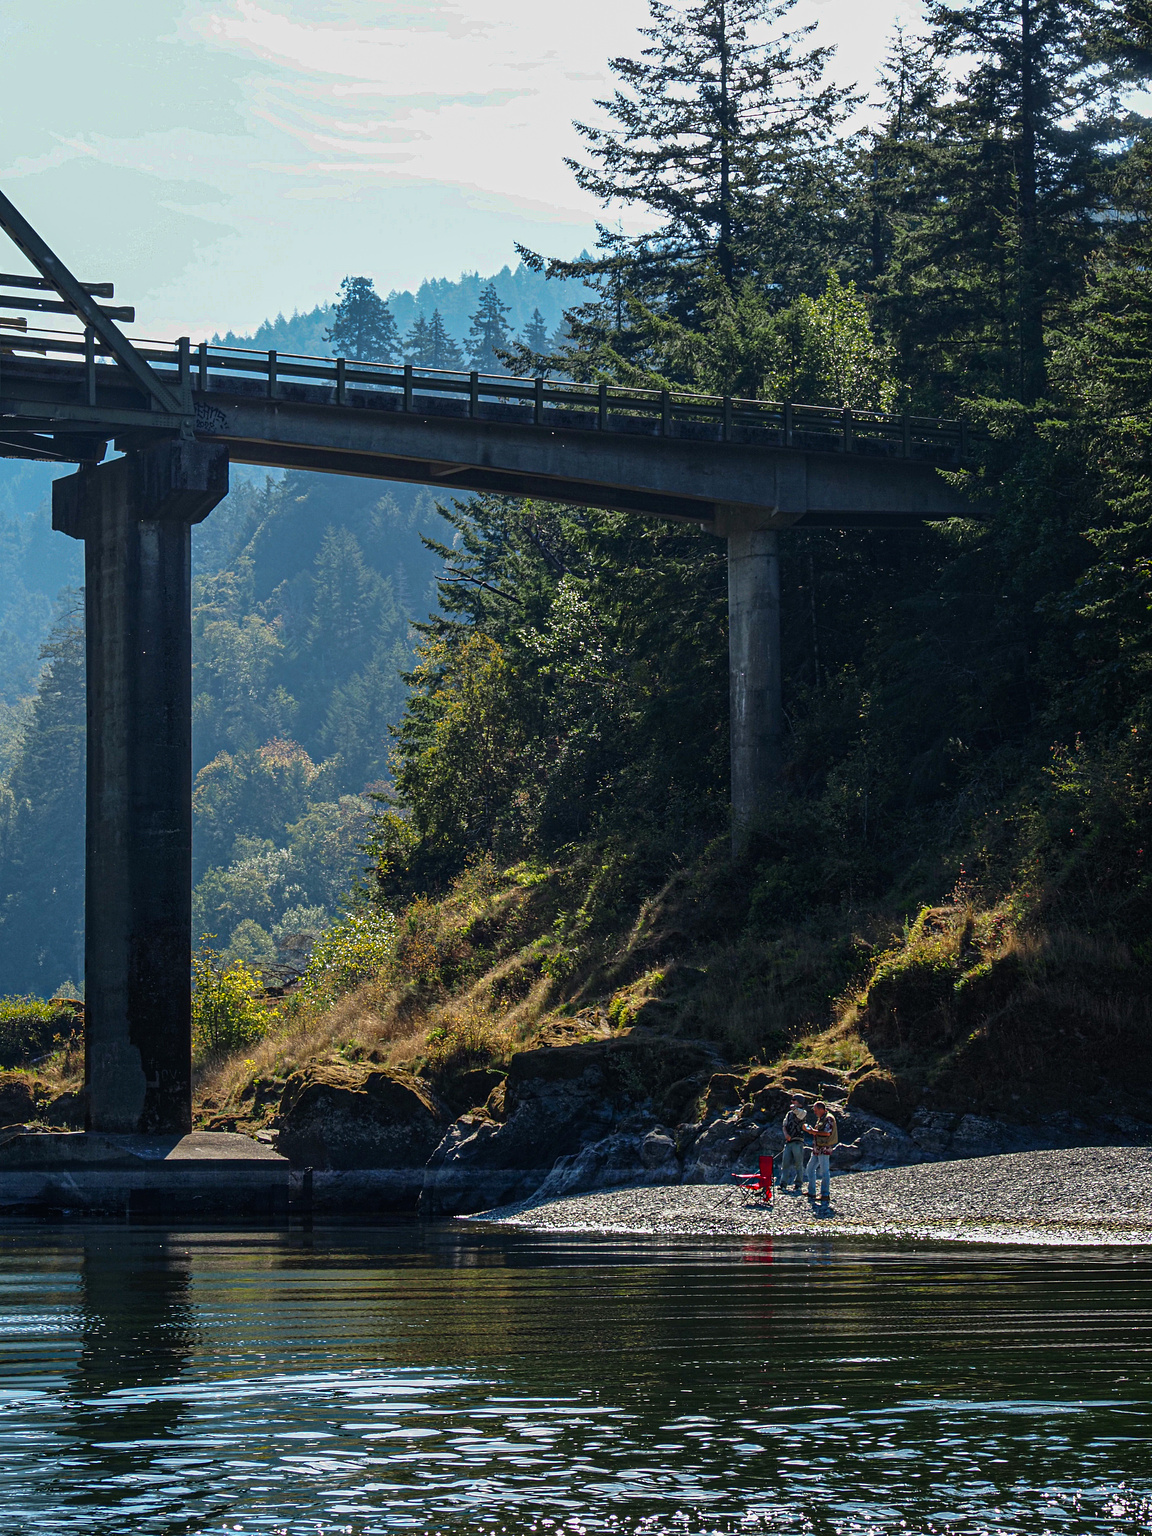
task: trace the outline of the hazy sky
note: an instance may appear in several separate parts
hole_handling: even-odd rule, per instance
[[[381,290],[515,261],[515,239],[553,254],[572,255],[593,239],[598,206],[576,188],[562,156],[580,152],[571,119],[588,116],[608,85],[607,57],[636,51],[647,0],[414,0],[2,0],[0,28],[5,85],[0,110],[0,185],[83,279],[117,281],[117,298],[138,306],[136,334],[169,335],[251,328],[267,315],[329,299],[346,272],[370,274]],[[869,86],[895,20],[916,26],[917,0],[799,0],[795,16],[819,21],[821,39],[839,44],[837,75]],[[24,268],[7,241],[0,268]]]

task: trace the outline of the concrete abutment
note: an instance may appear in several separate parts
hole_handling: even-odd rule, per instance
[[[53,527],[85,542],[87,733],[85,948],[87,1129],[104,1133],[181,1135],[191,1130],[191,1023],[189,982],[191,935],[191,525],[207,516],[228,490],[228,452],[223,446],[176,440],[143,449],[54,482]]]

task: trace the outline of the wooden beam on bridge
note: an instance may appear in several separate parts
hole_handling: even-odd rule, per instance
[[[116,325],[94,301],[83,284],[79,282],[5,195],[0,191],[0,226],[22,253],[71,309],[74,314],[90,327],[127,375],[164,411],[180,414],[179,400],[157,377]]]

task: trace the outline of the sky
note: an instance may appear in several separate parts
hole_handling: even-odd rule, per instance
[[[543,0],[2,0],[0,26],[5,88],[0,103],[0,187],[84,281],[116,281],[116,300],[137,306],[134,335],[160,337],[250,331],[264,318],[330,300],[345,273],[368,274],[383,293],[437,277],[516,264],[515,241],[560,257],[593,245],[597,217],[638,231],[641,215],[603,209],[578,189],[563,159],[581,154],[573,119],[596,120],[595,99],[611,89],[610,56],[637,52],[648,0],[585,0],[577,7]],[[818,22],[818,40],[837,44],[836,77],[870,87],[895,22],[916,29],[917,0],[798,0],[794,17]],[[1,235],[3,270],[29,270]]]

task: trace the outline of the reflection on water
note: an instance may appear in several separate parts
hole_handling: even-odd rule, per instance
[[[420,1227],[350,1234],[164,1234],[138,1229],[47,1230],[6,1228],[0,1259],[0,1532],[87,1533],[538,1531],[1018,1532],[1136,1532],[1152,1527],[1151,1261],[1121,1253],[927,1251],[766,1240],[660,1244]]]

